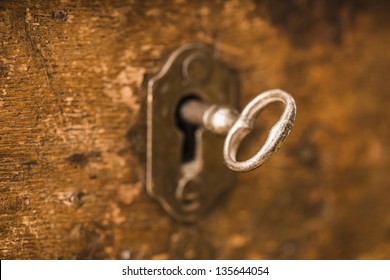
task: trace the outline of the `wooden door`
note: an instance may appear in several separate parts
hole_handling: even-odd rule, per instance
[[[389,32],[388,1],[341,0],[337,1],[275,1],[267,0],[195,1],[184,0],[168,1],[113,0],[85,1],[78,0],[34,1],[2,0],[0,7],[0,259],[331,259],[390,258],[389,119]],[[259,92],[272,88],[283,88],[295,97],[298,109],[296,124],[283,147],[273,159],[256,171],[239,175],[236,187],[220,199],[210,213],[193,225],[181,224],[172,219],[145,192],[145,155],[146,149],[145,84],[150,76],[156,73],[164,60],[174,49],[187,42],[201,42],[214,46],[220,60],[239,72],[241,79],[240,104],[245,105]],[[250,156],[258,147],[254,143],[255,135],[242,150],[243,156]],[[272,115],[258,123],[266,127]]]

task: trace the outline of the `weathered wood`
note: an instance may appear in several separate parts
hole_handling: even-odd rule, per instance
[[[184,0],[170,1],[14,1],[0,2],[0,259],[167,259],[172,258],[259,259],[390,258],[390,193],[388,140],[390,136],[388,121],[390,117],[388,96],[389,82],[389,5],[387,1],[188,1]],[[156,72],[161,63],[171,51],[184,42],[199,41],[214,45],[221,59],[241,72],[243,105],[259,92],[271,88],[282,88],[294,94],[298,108],[296,125],[283,148],[270,162],[255,172],[240,175],[237,187],[220,200],[213,212],[192,227],[174,222],[144,193],[145,157],[145,101],[144,78]],[[248,156],[257,149],[259,133],[250,137],[241,154]],[[270,127],[275,115],[267,114],[259,120],[260,127]]]

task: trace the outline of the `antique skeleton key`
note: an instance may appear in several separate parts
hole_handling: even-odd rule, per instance
[[[213,133],[220,135],[226,135],[226,139],[224,143],[223,153],[224,161],[227,167],[236,172],[245,172],[254,170],[262,165],[276,153],[290,132],[295,120],[296,114],[296,107],[295,102],[292,96],[286,92],[279,89],[273,89],[260,94],[249,103],[239,115],[236,110],[227,106],[209,105],[199,100],[195,99],[190,100],[183,104],[180,110],[180,116],[186,121],[192,124],[201,126]],[[237,151],[243,138],[252,131],[255,118],[264,107],[273,102],[283,102],[285,106],[284,111],[279,120],[271,129],[265,143],[254,156],[247,160],[241,162],[236,160]]]

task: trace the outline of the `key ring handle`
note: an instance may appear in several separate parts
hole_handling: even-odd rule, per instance
[[[264,92],[260,94],[249,103],[244,109],[228,133],[224,144],[223,155],[226,166],[232,170],[239,172],[248,172],[262,165],[276,153],[290,132],[295,120],[296,114],[296,107],[295,102],[292,96],[286,92],[279,89],[272,89]],[[285,109],[277,123],[270,129],[268,136],[264,144],[254,156],[244,161],[236,161],[237,152],[243,138],[253,130],[254,122],[260,111],[268,105],[275,102],[281,102],[285,104]]]

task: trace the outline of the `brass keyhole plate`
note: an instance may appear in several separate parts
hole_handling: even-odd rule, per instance
[[[214,135],[200,127],[195,132],[195,149],[193,159],[189,161],[183,161],[183,154],[184,134],[177,124],[177,110],[181,101],[188,96],[195,96],[210,104],[224,105],[237,108],[239,85],[238,74],[215,59],[215,53],[212,47],[198,43],[192,43],[183,46],[174,51],[162,67],[159,73],[149,80],[147,91],[147,172],[146,185],[148,194],[159,202],[166,211],[177,220],[185,222],[193,222],[206,213],[216,202],[219,196],[235,184],[235,174],[223,164],[223,150],[224,138]]]

